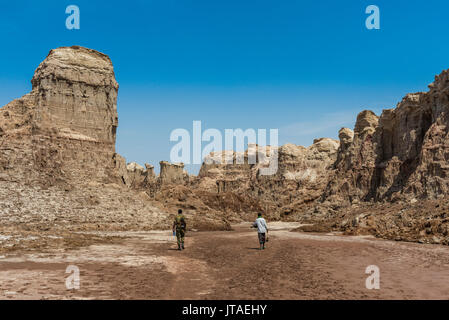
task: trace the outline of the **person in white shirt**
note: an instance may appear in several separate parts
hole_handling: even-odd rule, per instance
[[[251,227],[253,227],[258,229],[258,236],[260,247],[259,249],[261,250],[265,249],[266,236],[267,236],[268,231],[268,227],[266,222],[261,213],[258,213],[258,217]]]

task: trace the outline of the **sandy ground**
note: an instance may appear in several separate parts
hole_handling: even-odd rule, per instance
[[[317,234],[290,232],[298,224],[290,223],[272,223],[267,250],[258,251],[257,234],[246,224],[234,225],[234,231],[206,232],[190,232],[186,238],[186,250],[180,252],[176,250],[175,240],[170,231],[99,233],[95,236],[119,237],[114,243],[102,243],[76,249],[54,249],[26,252],[17,251],[0,256],[0,299],[449,299],[449,247],[379,240],[369,237],[354,237],[331,234]],[[365,285],[366,277],[365,270],[368,265],[377,265],[380,270],[380,290],[368,290]],[[76,266],[80,272],[80,289],[66,289],[66,279],[72,274],[65,271],[70,264]]]

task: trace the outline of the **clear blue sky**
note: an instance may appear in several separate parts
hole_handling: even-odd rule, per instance
[[[115,1],[18,1],[0,2],[0,36],[2,43],[0,54],[0,106],[30,91],[30,80],[36,67],[46,56],[49,50],[60,46],[81,45],[106,53],[111,57],[120,86],[118,102],[119,120],[117,150],[130,161],[154,163],[157,169],[159,160],[169,160],[169,152],[174,143],[169,141],[170,132],[176,128],[192,129],[192,120],[201,120],[204,128],[280,128],[280,144],[288,142],[310,146],[315,137],[337,137],[337,132],[342,125],[352,127],[357,113],[366,108],[378,113],[385,108],[391,108],[408,92],[425,91],[435,75],[449,67],[449,2],[445,0],[416,1],[412,0],[332,1],[201,0]],[[381,30],[365,29],[365,8],[371,4],[378,5],[381,13]],[[71,4],[79,6],[81,13],[81,30],[67,30],[65,8]]]

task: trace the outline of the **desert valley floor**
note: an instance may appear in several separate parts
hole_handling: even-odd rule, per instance
[[[0,257],[0,299],[355,299],[449,299],[449,246],[388,241],[369,237],[291,232],[299,224],[276,222],[272,224],[267,250],[258,251],[257,236],[248,223],[234,225],[232,231],[207,232],[190,232],[186,238],[186,250],[180,252],[176,250],[175,240],[170,231],[96,233],[97,239],[106,238],[110,240],[77,247],[40,249],[32,248],[3,253]],[[367,265],[377,265],[380,270],[380,290],[368,290],[365,286]],[[80,289],[67,290],[65,283],[67,278],[66,267],[74,264],[80,269]]]

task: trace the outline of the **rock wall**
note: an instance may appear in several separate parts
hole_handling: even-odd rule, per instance
[[[106,55],[90,49],[74,46],[51,50],[47,57],[36,70],[32,79],[32,91],[23,97],[13,101],[0,109],[0,175],[7,180],[25,179],[31,182],[50,185],[57,183],[76,183],[80,181],[96,179],[102,181],[113,179],[116,129],[118,124],[117,108],[116,104],[118,85],[115,79],[112,63]]]
[[[242,155],[238,153],[232,153],[233,163],[213,163],[225,158],[229,151],[220,153],[211,153],[201,168],[196,186],[201,189],[219,193],[230,192],[257,199],[261,202],[261,206],[267,211],[285,214],[289,214],[298,209],[299,205],[312,202],[321,196],[322,191],[327,181],[327,173],[337,158],[338,141],[327,138],[318,139],[308,148],[291,144],[287,144],[278,148],[278,169],[274,175],[259,175],[259,169],[267,164],[265,159],[257,156],[257,163],[251,163],[248,156],[254,153],[259,154],[258,146],[249,146],[248,150]],[[235,159],[243,155],[244,160],[243,164],[236,164]]]
[[[76,46],[54,49],[38,67],[32,79],[32,91],[0,109],[0,183],[4,191],[2,200],[6,203],[15,189],[26,190],[30,195],[28,200],[31,209],[38,194],[41,204],[49,198],[45,188],[54,188],[54,194],[64,194],[68,202],[81,203],[82,213],[86,200],[92,207],[101,202],[103,213],[110,211],[125,212],[131,203],[135,204],[128,216],[147,221],[147,211],[158,212],[158,225],[163,226],[166,213],[182,208],[195,213],[198,225],[206,221],[216,228],[229,228],[229,221],[252,218],[254,212],[261,211],[272,214],[272,218],[287,217],[320,217],[343,228],[356,227],[364,223],[366,228],[382,229],[385,221],[397,230],[395,237],[408,225],[410,235],[428,225],[426,213],[403,211],[408,220],[397,218],[394,223],[388,217],[398,214],[392,211],[377,221],[367,210],[353,218],[352,210],[367,204],[379,204],[404,203],[412,206],[420,200],[430,201],[428,206],[442,206],[441,199],[449,196],[449,71],[442,72],[429,87],[429,91],[409,94],[393,109],[384,110],[379,117],[369,110],[362,111],[357,117],[354,129],[342,128],[339,132],[339,141],[326,138],[317,139],[308,148],[291,144],[267,149],[278,154],[278,169],[271,175],[262,175],[260,170],[268,166],[259,146],[251,144],[245,152],[222,151],[210,154],[205,160],[197,177],[190,176],[185,172],[183,164],[172,164],[161,160],[159,177],[155,175],[153,166],[148,164],[143,167],[135,163],[129,163],[115,151],[115,139],[118,122],[117,109],[117,96],[118,88],[111,61],[106,55],[90,49]],[[429,234],[447,237],[446,219],[442,211]],[[112,209],[103,196],[103,189],[118,200]],[[378,234],[392,237],[386,228]],[[94,211],[89,211],[94,222],[97,218]],[[83,190],[93,193],[84,199]],[[342,212],[345,216],[343,222],[339,221]],[[37,194],[34,188],[43,187]],[[139,225],[138,219],[131,224]]]
[[[55,128],[62,137],[90,140],[108,144],[113,152],[115,145],[116,129],[118,125],[117,102],[118,83],[116,81],[111,60],[105,55],[94,50],[75,46],[73,47],[64,47],[51,50],[47,57],[37,68],[31,81],[36,105],[35,124],[38,128],[50,130]]]
[[[220,212],[212,209],[188,188],[189,176],[183,169],[183,165],[161,162],[161,175],[156,177],[153,166],[145,163],[145,168],[133,162],[127,164],[125,158],[115,152],[116,129],[118,124],[117,105],[118,86],[111,61],[107,56],[97,51],[77,46],[53,49],[37,68],[32,79],[32,91],[21,98],[13,101],[0,109],[0,203],[2,232],[7,228],[43,231],[52,228],[71,230],[104,230],[170,228],[172,221],[171,215],[179,208],[185,208],[190,227],[198,229],[229,229],[229,222]],[[230,203],[208,194],[204,198],[211,204],[222,208],[237,207],[234,202]]]
[[[117,92],[118,88],[111,61],[106,55],[90,49],[75,46],[53,49],[38,67],[32,79],[32,91],[22,97],[11,102],[0,109],[0,233],[16,232],[26,234],[35,232],[45,238],[47,230],[60,231],[66,241],[67,231],[100,230],[122,230],[164,228],[170,227],[169,214],[155,204],[145,192],[125,187],[134,183],[133,177],[128,175],[125,159],[115,152],[115,139],[117,124]]]
[[[334,171],[328,171],[328,181],[322,198],[331,202],[338,203],[350,203],[359,201],[369,197],[371,185],[372,176],[375,169],[375,161],[376,157],[375,153],[373,136],[378,124],[378,118],[372,111],[366,110],[358,114],[355,126],[354,131],[347,128],[343,128],[339,131],[340,145],[338,149],[336,160],[333,166]]]
[[[183,185],[188,177],[187,173],[184,170],[184,163],[170,163],[166,161],[160,161],[160,170],[159,181],[161,185],[170,184],[176,184]]]
[[[358,115],[352,141],[345,131],[341,137],[341,145],[333,173],[322,198],[335,202],[339,201],[351,203],[362,201],[406,201],[414,198],[429,199],[435,199],[449,194],[449,154],[448,150],[449,142],[448,132],[449,118],[449,71],[443,71],[429,87],[430,91],[409,94],[393,109],[384,110],[378,119],[371,111],[364,111]]]
[[[429,91],[409,94],[393,109],[384,110],[379,117],[370,110],[362,111],[357,117],[354,129],[342,128],[339,132],[339,142],[329,139],[318,139],[308,148],[288,144],[278,148],[278,170],[275,175],[263,176],[258,174],[258,166],[247,162],[248,151],[242,155],[229,151],[211,154],[203,165],[193,187],[220,194],[228,192],[253,198],[260,202],[261,206],[269,211],[276,211],[283,215],[294,213],[309,217],[316,216],[329,217],[362,204],[399,202],[412,204],[421,199],[437,199],[449,196],[449,71],[443,71],[429,87]],[[226,153],[231,155],[233,162],[228,164],[214,163],[214,159],[219,160],[224,158]],[[243,164],[237,164],[235,159],[241,156],[246,160]]]

